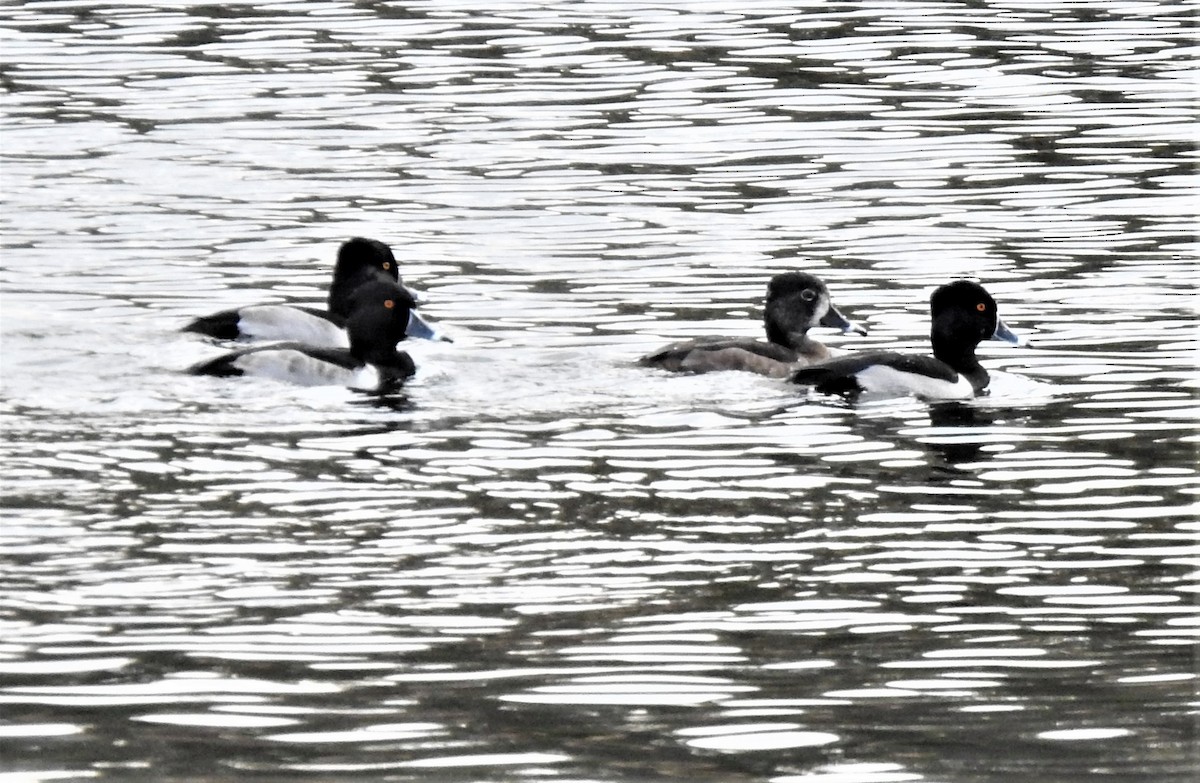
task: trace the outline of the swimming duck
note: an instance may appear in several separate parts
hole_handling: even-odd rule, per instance
[[[639,359],[639,365],[673,371],[700,373],[725,370],[741,370],[779,378],[787,377],[796,367],[828,359],[831,355],[827,347],[806,335],[810,327],[823,326],[866,335],[865,328],[846,319],[833,305],[826,285],[816,276],[801,272],[788,272],[773,277],[768,286],[764,318],[768,342],[747,338],[704,337],[675,343]]]
[[[367,282],[379,279],[391,281],[401,285],[396,260],[390,247],[381,241],[359,237],[348,240],[339,249],[328,296],[327,310],[301,306],[273,304],[253,305],[221,311],[193,321],[182,329],[220,339],[245,341],[292,340],[315,346],[348,347],[349,341],[344,327],[351,297],[357,288]],[[411,311],[407,334],[412,337],[434,340],[449,340],[417,315],[415,311]],[[410,291],[410,297],[416,302],[416,295]]]
[[[349,348],[340,348],[295,342],[287,342],[241,349],[195,365],[189,369],[190,374],[229,377],[245,375],[270,378],[306,386],[343,385],[382,393],[399,388],[416,370],[409,354],[397,350],[397,344],[405,339],[410,313],[414,303],[410,292],[394,281],[378,279],[360,285],[347,300],[348,313],[345,324],[349,339]]]
[[[981,285],[965,280],[958,280],[937,288],[930,299],[932,356],[907,354],[889,351],[871,351],[838,357],[816,365],[797,370],[790,378],[794,382],[815,387],[820,393],[855,394],[863,391],[887,395],[910,395],[929,400],[970,399],[985,392],[991,378],[975,357],[976,346],[984,339],[997,339],[1017,345],[1022,343],[999,317],[996,302]]]

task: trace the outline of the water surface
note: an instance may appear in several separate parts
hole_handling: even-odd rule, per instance
[[[842,4],[576,3],[334,2],[105,4],[76,0],[3,7],[2,396],[4,485],[0,606],[0,770],[26,780],[756,781],[822,783],[1192,780],[1198,769],[1196,734],[1195,18],[1179,3],[1030,0]],[[821,274],[844,313],[870,327],[869,337],[820,335],[838,348],[927,348],[929,291],[955,276],[981,279],[1031,347],[983,346],[994,392],[966,406],[901,399],[843,402],[738,372],[685,378],[637,368],[636,357],[669,341],[699,334],[759,335],[766,280],[787,268]],[[258,301],[321,303],[337,244],[355,234],[387,240],[454,344],[411,346],[421,371],[402,394],[380,401],[355,392],[188,377],[183,369],[226,348],[177,331],[191,316]]]

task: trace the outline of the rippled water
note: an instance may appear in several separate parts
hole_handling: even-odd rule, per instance
[[[59,0],[0,6],[3,101],[3,540],[0,600],[0,770],[17,780],[801,781],[817,783],[1191,780],[1196,773],[1196,508],[1195,19],[1186,5],[1149,0],[844,3],[441,2],[113,3]],[[973,405],[825,399],[755,375],[670,376],[633,365],[641,352],[692,334],[758,335],[767,278],[792,267],[821,274],[845,314],[871,327],[870,337],[821,337],[840,347],[926,347],[928,291],[957,275],[982,279],[1030,348],[983,346],[994,394]],[[222,348],[176,331],[193,315],[264,300],[320,303],[337,243],[356,234],[392,242],[408,282],[428,294],[424,313],[456,336],[453,345],[413,345],[420,372],[401,397],[378,401],[353,392],[188,377],[181,370]]]

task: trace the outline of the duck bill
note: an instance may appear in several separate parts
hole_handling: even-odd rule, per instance
[[[418,315],[416,311],[410,311],[408,323],[405,332],[406,336],[411,338],[437,341],[452,342],[451,338],[433,327]]]
[[[819,324],[825,327],[838,329],[845,333],[853,332],[862,335],[867,335],[867,329],[858,323],[850,321],[834,307],[831,305],[825,315],[820,319]]]
[[[1003,341],[1016,346],[1023,346],[1029,344],[1011,330],[1002,320],[997,319],[997,325],[995,331],[990,339],[995,340]]]

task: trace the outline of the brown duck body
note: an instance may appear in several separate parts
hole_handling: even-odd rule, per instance
[[[674,372],[703,373],[718,371],[744,371],[777,378],[788,378],[797,369],[829,359],[832,355],[827,347],[807,334],[811,327],[824,326],[865,334],[865,329],[847,320],[832,304],[827,287],[819,278],[806,273],[790,272],[773,277],[768,287],[764,319],[767,341],[750,338],[702,337],[674,343],[641,358],[640,365]]]
[[[788,346],[747,338],[703,337],[671,344],[641,360],[641,364],[675,372],[684,372],[697,374],[718,371],[744,371],[777,378],[786,378],[799,368],[827,360],[832,356],[829,349],[820,342],[807,337],[800,346]]]

